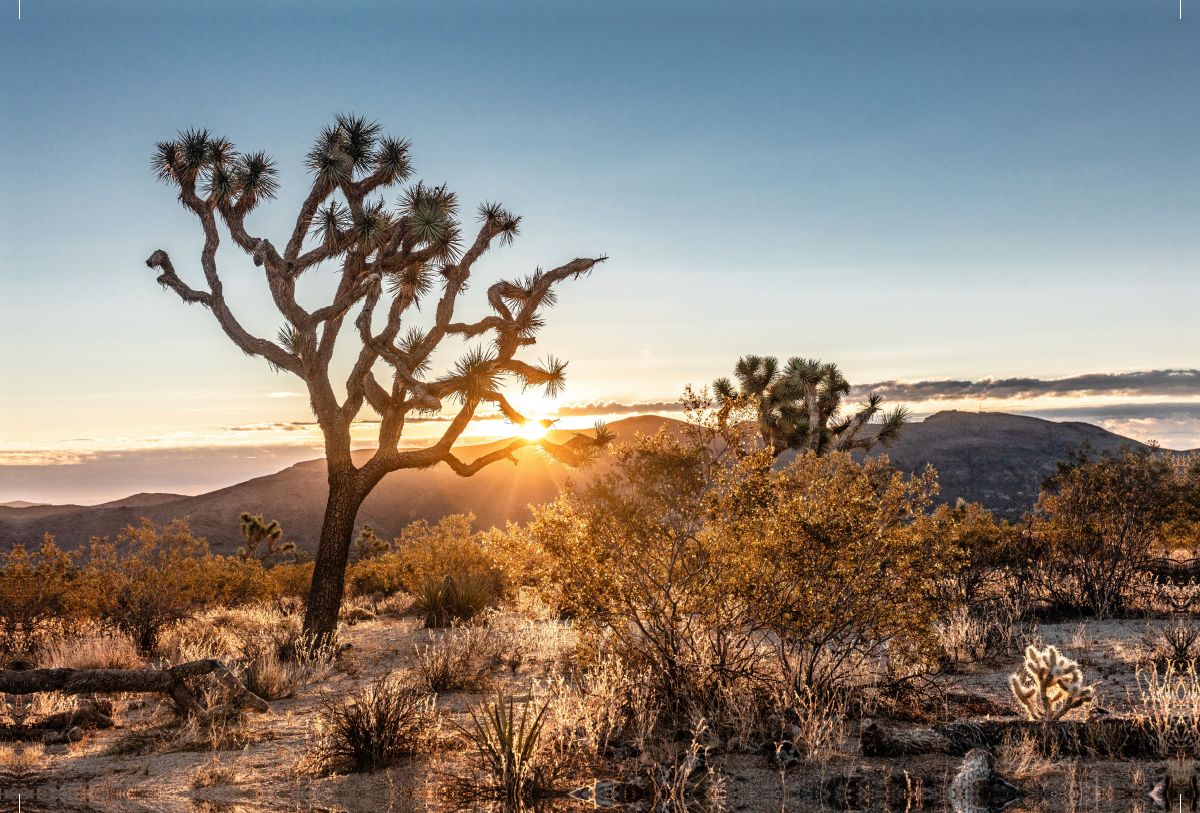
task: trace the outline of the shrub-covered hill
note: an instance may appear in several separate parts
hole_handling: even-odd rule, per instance
[[[886,452],[894,464],[905,472],[920,471],[930,462],[937,469],[941,486],[939,501],[953,503],[960,497],[1014,519],[1035,501],[1042,477],[1052,471],[1067,447],[1077,447],[1086,439],[1098,450],[1136,442],[1089,424],[1056,422],[1006,414],[947,411],[906,427],[903,439]],[[60,546],[72,548],[93,536],[111,535],[144,516],[160,524],[185,517],[195,534],[207,537],[214,552],[228,554],[244,543],[238,524],[239,512],[248,511],[281,521],[287,539],[303,547],[315,547],[328,488],[322,459],[297,464],[277,473],[193,497],[168,494],[141,494],[98,506],[34,506],[18,508],[0,506],[0,549],[16,543],[36,544],[46,532],[56,535]],[[478,527],[502,526],[509,520],[524,522],[531,518],[530,505],[551,501],[565,478],[587,479],[588,473],[573,473],[545,461],[535,450],[522,450],[518,466],[499,462],[468,479],[457,477],[444,465],[425,471],[402,471],[389,474],[365,502],[357,521],[372,525],[379,537],[390,539],[414,519],[435,522],[448,514],[474,512]],[[635,432],[652,433],[669,417],[645,416],[614,421],[610,426],[621,440],[631,439]],[[493,444],[460,450],[466,461],[494,449]]]
[[[1055,462],[1062,459],[1068,447],[1079,448],[1086,440],[1097,452],[1126,444],[1139,448],[1145,445],[1090,424],[1079,422],[1057,422],[1012,414],[944,411],[906,427],[902,439],[885,452],[896,467],[908,473],[923,470],[928,462],[938,471],[940,487],[939,502],[955,503],[958,498],[979,503],[999,516],[1013,520],[1032,508],[1037,499],[1043,477],[1055,471]]]

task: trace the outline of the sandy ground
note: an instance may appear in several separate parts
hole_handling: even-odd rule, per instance
[[[364,811],[443,809],[435,789],[438,775],[464,771],[463,745],[448,727],[438,734],[446,748],[435,758],[421,758],[372,775],[319,775],[309,768],[308,746],[323,700],[347,696],[378,676],[413,666],[413,648],[432,640],[415,619],[382,618],[343,628],[340,639],[353,647],[341,657],[340,668],[318,684],[302,687],[294,698],[272,701],[269,714],[251,716],[224,731],[217,745],[166,725],[172,714],[160,700],[122,701],[117,728],[89,733],[81,743],[48,748],[38,759],[37,746],[23,754],[8,752],[0,803],[14,807],[19,793],[23,810],[84,808],[171,811],[301,810]],[[962,760],[941,756],[866,760],[857,752],[857,728],[870,720],[845,720],[844,739],[826,761],[796,766],[783,775],[761,754],[718,753],[712,761],[723,777],[724,808],[751,811],[842,809],[903,810],[945,808],[942,790]],[[1147,796],[1164,771],[1165,762],[1034,759],[1016,767],[1011,755],[1000,755],[1008,777],[1025,794],[1010,810],[1151,810],[1155,803]],[[1117,714],[1140,702],[1136,666],[1145,653],[1140,640],[1150,622],[1141,621],[1092,621],[1041,626],[1033,635],[1042,643],[1057,645],[1082,665],[1087,681],[1097,683],[1098,704]],[[464,720],[467,707],[495,696],[496,688],[524,695],[554,668],[554,660],[570,650],[570,630],[557,627],[539,632],[546,649],[514,669],[496,669],[485,692],[448,694],[437,699],[437,708],[451,720]],[[993,716],[1019,716],[1007,683],[1018,657],[968,666],[946,679],[946,689],[992,704]],[[848,776],[866,790],[839,802],[824,791],[832,779],[845,785]],[[215,761],[225,773],[218,785],[193,788],[195,775]],[[947,703],[941,710],[929,709],[929,716],[950,720],[963,714]],[[593,777],[579,776],[580,785]]]

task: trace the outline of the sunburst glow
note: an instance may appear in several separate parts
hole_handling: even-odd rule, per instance
[[[530,420],[522,426],[518,428],[518,434],[522,437],[529,439],[539,439],[545,435],[546,429],[540,422]]]

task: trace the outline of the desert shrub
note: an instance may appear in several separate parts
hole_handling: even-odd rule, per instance
[[[362,558],[347,567],[345,578],[345,587],[346,595],[352,597],[379,595],[388,597],[404,590],[406,572],[403,559],[397,554],[384,554]]]
[[[40,668],[99,669],[134,669],[142,667],[142,659],[139,655],[135,642],[126,634],[118,632],[110,635],[92,635],[76,638],[65,638],[54,641],[43,647],[39,655],[38,663]]]
[[[778,636],[778,651],[783,671],[811,691],[869,679],[870,669],[887,663],[935,663],[939,652],[935,624],[940,608],[930,589],[959,562],[958,550],[924,534],[919,520],[937,487],[933,470],[906,479],[881,456],[856,463],[846,453],[826,456],[802,455],[781,472],[761,472],[747,500],[752,510],[743,510],[743,536],[756,542],[761,576],[751,593],[754,602]]]
[[[71,625],[81,621],[78,590],[80,575],[70,555],[60,550],[54,543],[52,536],[48,535],[37,553],[29,553],[24,545],[15,545],[10,553],[0,553],[0,654],[6,659],[16,658],[33,659],[40,646],[46,643],[57,633],[63,631],[63,624]]]
[[[1184,670],[1200,656],[1200,626],[1193,621],[1178,619],[1164,626],[1149,626],[1140,638],[1146,653],[1143,661],[1165,668],[1172,665],[1176,670]]]
[[[323,705],[321,723],[323,736],[316,747],[316,758],[326,766],[344,764],[354,771],[371,772],[388,767],[403,758],[417,753],[426,740],[426,732],[431,720],[431,698],[398,675],[392,674],[375,680],[348,697],[328,699]]]
[[[504,530],[493,528],[482,533],[479,538],[481,545],[491,558],[502,579],[501,595],[512,596],[524,589],[530,591],[546,604],[557,604],[559,585],[555,576],[554,559],[534,535],[524,527],[510,521]]]
[[[494,581],[486,575],[477,573],[450,574],[442,578],[429,578],[420,584],[416,594],[415,610],[424,616],[426,628],[442,627],[458,622],[469,621],[484,611],[496,595],[493,587]]]
[[[946,569],[945,576],[934,584],[940,604],[947,609],[962,606],[977,614],[982,612],[985,605],[999,596],[1011,568],[1017,560],[1015,535],[1006,521],[997,522],[992,514],[977,503],[966,503],[960,499],[956,506],[942,505],[921,521],[921,532],[949,554],[957,554],[954,562]]]
[[[537,510],[529,533],[554,560],[555,576],[561,583],[563,609],[576,616],[591,651],[611,650],[633,669],[653,675],[657,701],[677,716],[696,706],[711,715],[713,703],[728,695],[730,682],[759,680],[766,665],[761,646],[769,630],[748,595],[760,563],[747,553],[752,550],[730,524],[736,513],[723,503],[745,477],[771,468],[768,456],[756,455],[729,469],[712,452],[711,444],[681,441],[664,430],[613,451],[614,465],[585,488]]]
[[[960,556],[954,546],[926,533],[923,523],[937,481],[932,469],[908,479],[879,457],[856,463],[848,454],[802,455],[786,468],[775,471],[770,453],[746,449],[737,436],[724,437],[728,426],[702,413],[681,440],[664,430],[613,451],[613,466],[586,486],[537,511],[528,532],[552,558],[565,610],[576,615],[593,654],[606,647],[632,668],[653,675],[658,701],[671,719],[700,712],[711,722],[735,719],[748,702],[782,679],[807,692],[828,692],[850,683],[867,683],[901,664],[935,664],[939,652],[935,623],[942,608],[931,588],[951,573]]]
[[[416,670],[418,683],[423,688],[434,693],[478,688],[486,680],[488,675],[497,663],[499,641],[491,629],[483,625],[468,624],[431,638],[430,643],[414,646],[414,655],[417,662]]]
[[[1135,588],[1153,561],[1163,528],[1177,516],[1186,503],[1181,494],[1181,482],[1170,459],[1147,449],[1107,450],[1095,458],[1086,447],[1070,454],[1057,473],[1047,479],[1031,520],[1032,540],[1038,555],[1037,580],[1046,598],[1060,610],[1105,617],[1132,604]]]
[[[436,526],[430,526],[422,520],[409,524],[396,541],[395,550],[401,561],[403,589],[415,595],[430,581],[442,581],[449,575],[456,579],[479,578],[488,581],[495,595],[503,588],[503,580],[495,560],[481,542],[482,536],[471,530],[474,514],[445,516]]]
[[[117,544],[93,538],[90,560],[86,572],[88,600],[94,616],[131,635],[143,652],[152,652],[162,631],[172,624],[216,603],[231,604],[249,600],[258,595],[262,581],[257,563],[238,562],[210,556],[205,539],[193,537],[185,522],[177,520],[169,526],[159,526],[144,519],[140,527],[128,527],[119,535]]]
[[[268,588],[274,596],[282,598],[289,598],[293,597],[306,598],[311,587],[312,575],[316,563],[308,562],[306,563],[282,563],[274,565],[266,573]]]
[[[260,562],[252,561],[242,561],[234,557],[209,556],[201,558],[198,570],[197,594],[203,597],[207,606],[239,607],[264,601],[272,597],[271,585]]]

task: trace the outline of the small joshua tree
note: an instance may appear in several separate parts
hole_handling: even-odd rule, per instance
[[[1084,685],[1082,673],[1077,663],[1064,656],[1052,645],[1041,651],[1032,645],[1026,648],[1023,669],[1010,676],[1010,684],[1015,697],[1021,702],[1031,720],[1052,722],[1060,719],[1069,711],[1095,699],[1094,687]]]
[[[376,536],[371,525],[366,524],[355,540],[355,547],[359,561],[365,560],[384,555],[391,551],[391,544]]]
[[[857,449],[872,449],[877,443],[886,447],[899,438],[910,414],[907,408],[898,406],[889,411],[881,411],[882,397],[873,393],[855,413],[843,413],[843,398],[850,393],[851,386],[835,364],[794,357],[781,369],[777,358],[751,355],[739,359],[734,372],[738,382],[736,387],[727,377],[714,380],[714,392],[723,413],[736,404],[751,404],[756,410],[758,427],[764,444],[776,458],[787,450],[810,451],[820,455]],[[859,434],[876,415],[882,416],[878,431],[864,436]]]
[[[294,542],[281,542],[282,529],[276,519],[267,524],[261,515],[252,515],[247,512],[242,512],[239,518],[241,522],[241,530],[247,542],[246,546],[238,549],[237,555],[241,560],[264,562],[277,553],[281,554],[295,550]],[[265,547],[259,549],[265,542]]]

